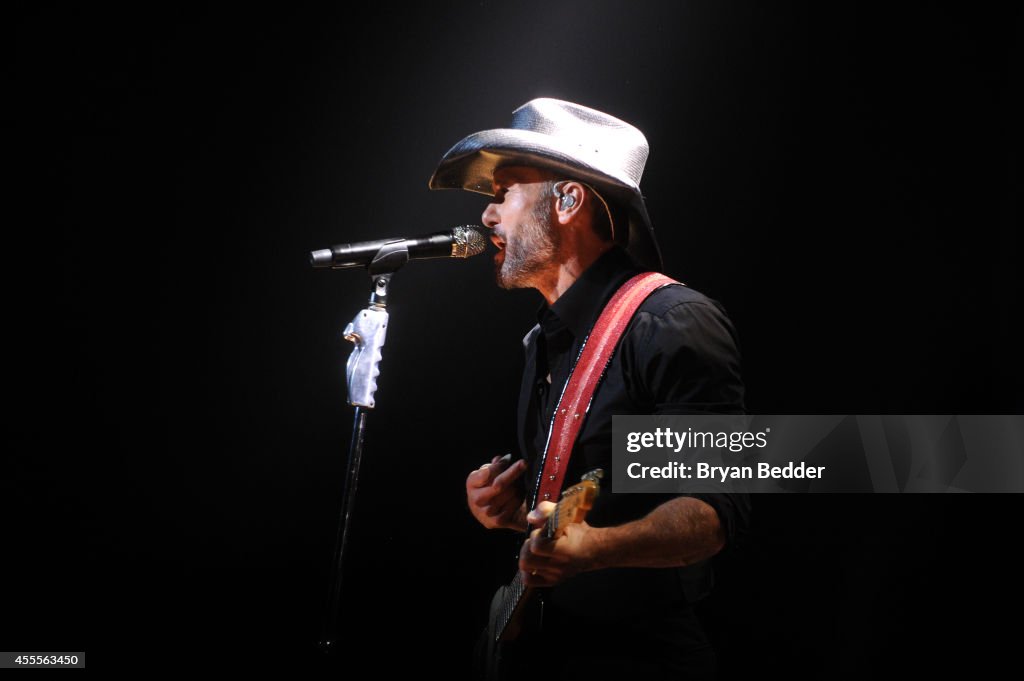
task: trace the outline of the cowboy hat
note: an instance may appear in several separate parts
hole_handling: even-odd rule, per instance
[[[662,260],[639,185],[649,149],[645,136],[635,127],[605,113],[571,102],[538,97],[513,111],[511,127],[481,131],[467,136],[445,153],[429,182],[430,189],[459,188],[493,196],[492,177],[496,168],[506,165],[525,165],[550,169],[594,186],[605,198],[629,209],[629,227],[626,248],[638,265],[656,271],[663,270]]]

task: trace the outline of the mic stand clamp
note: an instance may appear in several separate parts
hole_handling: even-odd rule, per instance
[[[358,313],[344,330],[343,337],[354,344],[346,366],[346,371],[349,405],[372,409],[375,405],[374,396],[377,386],[376,380],[380,373],[379,366],[382,356],[382,349],[385,343],[389,315],[386,309],[387,291],[392,273],[373,275],[374,288],[370,298],[370,305]]]

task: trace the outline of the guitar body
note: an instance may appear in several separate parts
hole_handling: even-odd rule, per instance
[[[518,599],[517,611],[502,632],[501,626],[503,613],[508,603],[514,600],[514,591],[509,585],[497,588],[491,602],[487,626],[481,634],[477,649],[476,662],[476,678],[486,681],[510,681],[523,678],[518,670],[526,671],[524,656],[528,649],[540,640],[542,625],[543,601],[541,593],[534,591]]]

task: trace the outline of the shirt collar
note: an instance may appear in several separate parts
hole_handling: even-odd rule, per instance
[[[618,288],[631,276],[639,272],[627,253],[619,247],[614,247],[600,256],[550,307],[545,304],[538,310],[538,320],[544,328],[552,327],[552,317],[563,322],[575,338],[580,338],[588,334],[592,326],[607,302]]]

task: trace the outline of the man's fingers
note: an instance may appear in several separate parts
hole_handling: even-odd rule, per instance
[[[563,563],[568,562],[569,558],[563,553],[558,553],[557,548],[558,540],[545,537],[541,534],[543,528],[536,528],[530,534],[529,538],[525,541],[521,551],[521,557],[531,556],[542,559],[549,563]]]
[[[530,572],[534,570],[558,573],[570,562],[567,556],[557,555],[543,547],[539,552],[532,539],[525,542],[520,554],[519,566],[521,570]],[[541,540],[546,542],[549,540]]]
[[[526,468],[526,461],[521,459],[511,465],[493,480],[492,486],[502,489],[506,487],[512,482],[522,475]]]
[[[522,503],[522,497],[513,489],[499,491],[491,487],[470,489],[468,496],[468,501],[471,506],[486,511],[489,516],[495,515],[508,507],[516,510]],[[492,509],[502,509],[497,511]]]
[[[517,499],[515,500],[507,499],[500,503],[492,503],[487,507],[486,514],[487,516],[492,517],[503,515],[508,515],[514,512],[521,502]]]
[[[545,518],[552,513],[557,507],[556,503],[549,501],[541,501],[537,506],[535,510],[542,514]]]
[[[550,539],[540,536],[539,529],[533,532],[527,542],[528,546],[528,550],[532,555],[540,556],[555,562],[563,562],[567,559],[564,556],[556,554],[556,540]]]
[[[552,586],[556,584],[561,580],[562,576],[561,572],[541,569],[536,570],[522,571],[522,578],[524,585],[530,587],[539,587]]]
[[[542,525],[557,506],[555,503],[548,501],[542,501],[538,506],[527,515],[527,522],[531,525],[537,526]]]
[[[472,488],[477,488],[486,486],[489,481],[489,476],[486,468],[480,468],[471,472],[467,477],[467,487]]]
[[[496,503],[500,504],[504,503],[511,498],[520,498],[518,490],[514,487],[504,488],[496,483],[489,486],[476,487],[470,489],[469,494],[471,500],[478,504],[491,504]]]
[[[471,472],[467,478],[467,487],[484,487],[490,485],[495,478],[508,464],[511,458],[511,453],[501,457],[496,456],[489,462],[484,464],[479,468]]]

